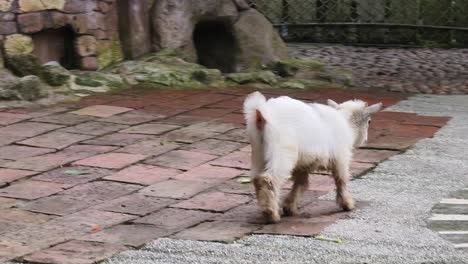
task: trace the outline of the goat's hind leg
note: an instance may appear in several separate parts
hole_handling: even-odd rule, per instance
[[[349,177],[349,162],[344,162],[340,160],[335,160],[333,168],[333,176],[335,181],[336,189],[336,201],[344,210],[349,211],[355,208],[355,204],[354,200],[351,194],[347,188],[347,184]]]
[[[264,174],[259,175],[252,180],[254,184],[258,203],[262,210],[262,213],[268,223],[275,223],[280,220],[280,216],[278,199],[279,195],[280,184],[277,179],[272,176],[268,174],[264,173]]]
[[[298,201],[303,193],[308,189],[309,183],[308,174],[308,170],[304,169],[295,169],[292,174],[292,180],[294,181],[292,189],[286,197],[283,203],[283,214],[287,216],[292,216],[298,214]]]

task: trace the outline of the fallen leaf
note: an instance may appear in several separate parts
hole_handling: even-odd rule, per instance
[[[97,232],[102,230],[102,227],[98,226],[94,226],[92,229],[93,232]]]
[[[237,181],[242,184],[244,184],[251,183],[252,181],[250,177],[240,177]]]
[[[70,175],[81,175],[90,174],[90,173],[86,171],[74,170],[67,170],[63,173]]]
[[[329,238],[322,236],[315,236],[317,237],[313,237],[318,240],[332,242],[340,244],[345,242],[342,239],[338,238]]]

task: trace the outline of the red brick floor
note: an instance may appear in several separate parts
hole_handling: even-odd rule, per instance
[[[248,173],[250,149],[243,129],[242,100],[252,89],[239,89],[186,91],[176,90],[130,90],[115,94],[101,94],[86,98],[79,102],[38,109],[5,109],[0,112],[0,260],[20,258],[33,263],[92,263],[126,249],[139,246],[158,237],[229,242],[249,234],[283,234],[313,236],[345,214],[332,201],[320,201],[318,197],[334,189],[333,180],[324,173],[311,175],[311,185],[301,202],[302,216],[285,218],[276,225],[265,225],[256,204],[252,186],[238,181]],[[358,177],[370,170],[380,162],[403,151],[421,139],[431,137],[447,122],[449,118],[419,116],[415,114],[386,112],[376,114],[371,125],[368,146],[357,151],[352,166],[353,177]],[[386,107],[405,98],[401,94],[356,92],[343,90],[263,90],[267,96],[288,95],[302,100],[322,102],[329,98],[339,101],[357,98],[373,103],[382,101]],[[290,188],[289,184],[284,187],[283,193]],[[358,201],[358,208],[364,203]]]

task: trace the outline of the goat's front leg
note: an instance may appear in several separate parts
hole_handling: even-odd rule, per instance
[[[355,204],[351,194],[347,189],[347,183],[350,175],[349,170],[349,162],[338,159],[334,163],[333,169],[332,171],[335,182],[336,188],[336,201],[344,210],[349,211],[355,208]]]
[[[280,220],[279,205],[279,181],[270,175],[266,174],[261,174],[254,178],[253,181],[255,188],[258,203],[262,210],[262,213],[268,223],[275,223]]]
[[[303,193],[308,189],[309,183],[308,174],[308,170],[302,169],[295,169],[292,174],[292,180],[294,181],[292,189],[287,196],[284,201],[283,206],[283,211],[284,215],[289,216],[298,215],[298,201]]]

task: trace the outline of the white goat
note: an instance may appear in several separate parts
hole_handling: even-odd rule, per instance
[[[248,96],[244,102],[244,112],[247,125],[247,131],[252,147],[252,161],[251,174],[255,188],[258,202],[267,221],[276,222],[280,220],[279,197],[279,191],[282,184],[291,176],[294,183],[291,191],[284,200],[283,211],[284,215],[293,215],[297,213],[297,201],[299,197],[308,187],[308,173],[318,169],[331,169],[337,190],[337,203],[345,210],[352,210],[354,206],[354,201],[346,186],[349,176],[349,168],[352,157],[353,148],[360,146],[367,141],[367,134],[371,114],[378,112],[382,107],[382,103],[369,106],[365,102],[358,100],[352,100],[339,104],[329,99],[328,105],[316,104],[309,104],[284,96],[268,100],[259,92],[254,92]]]

